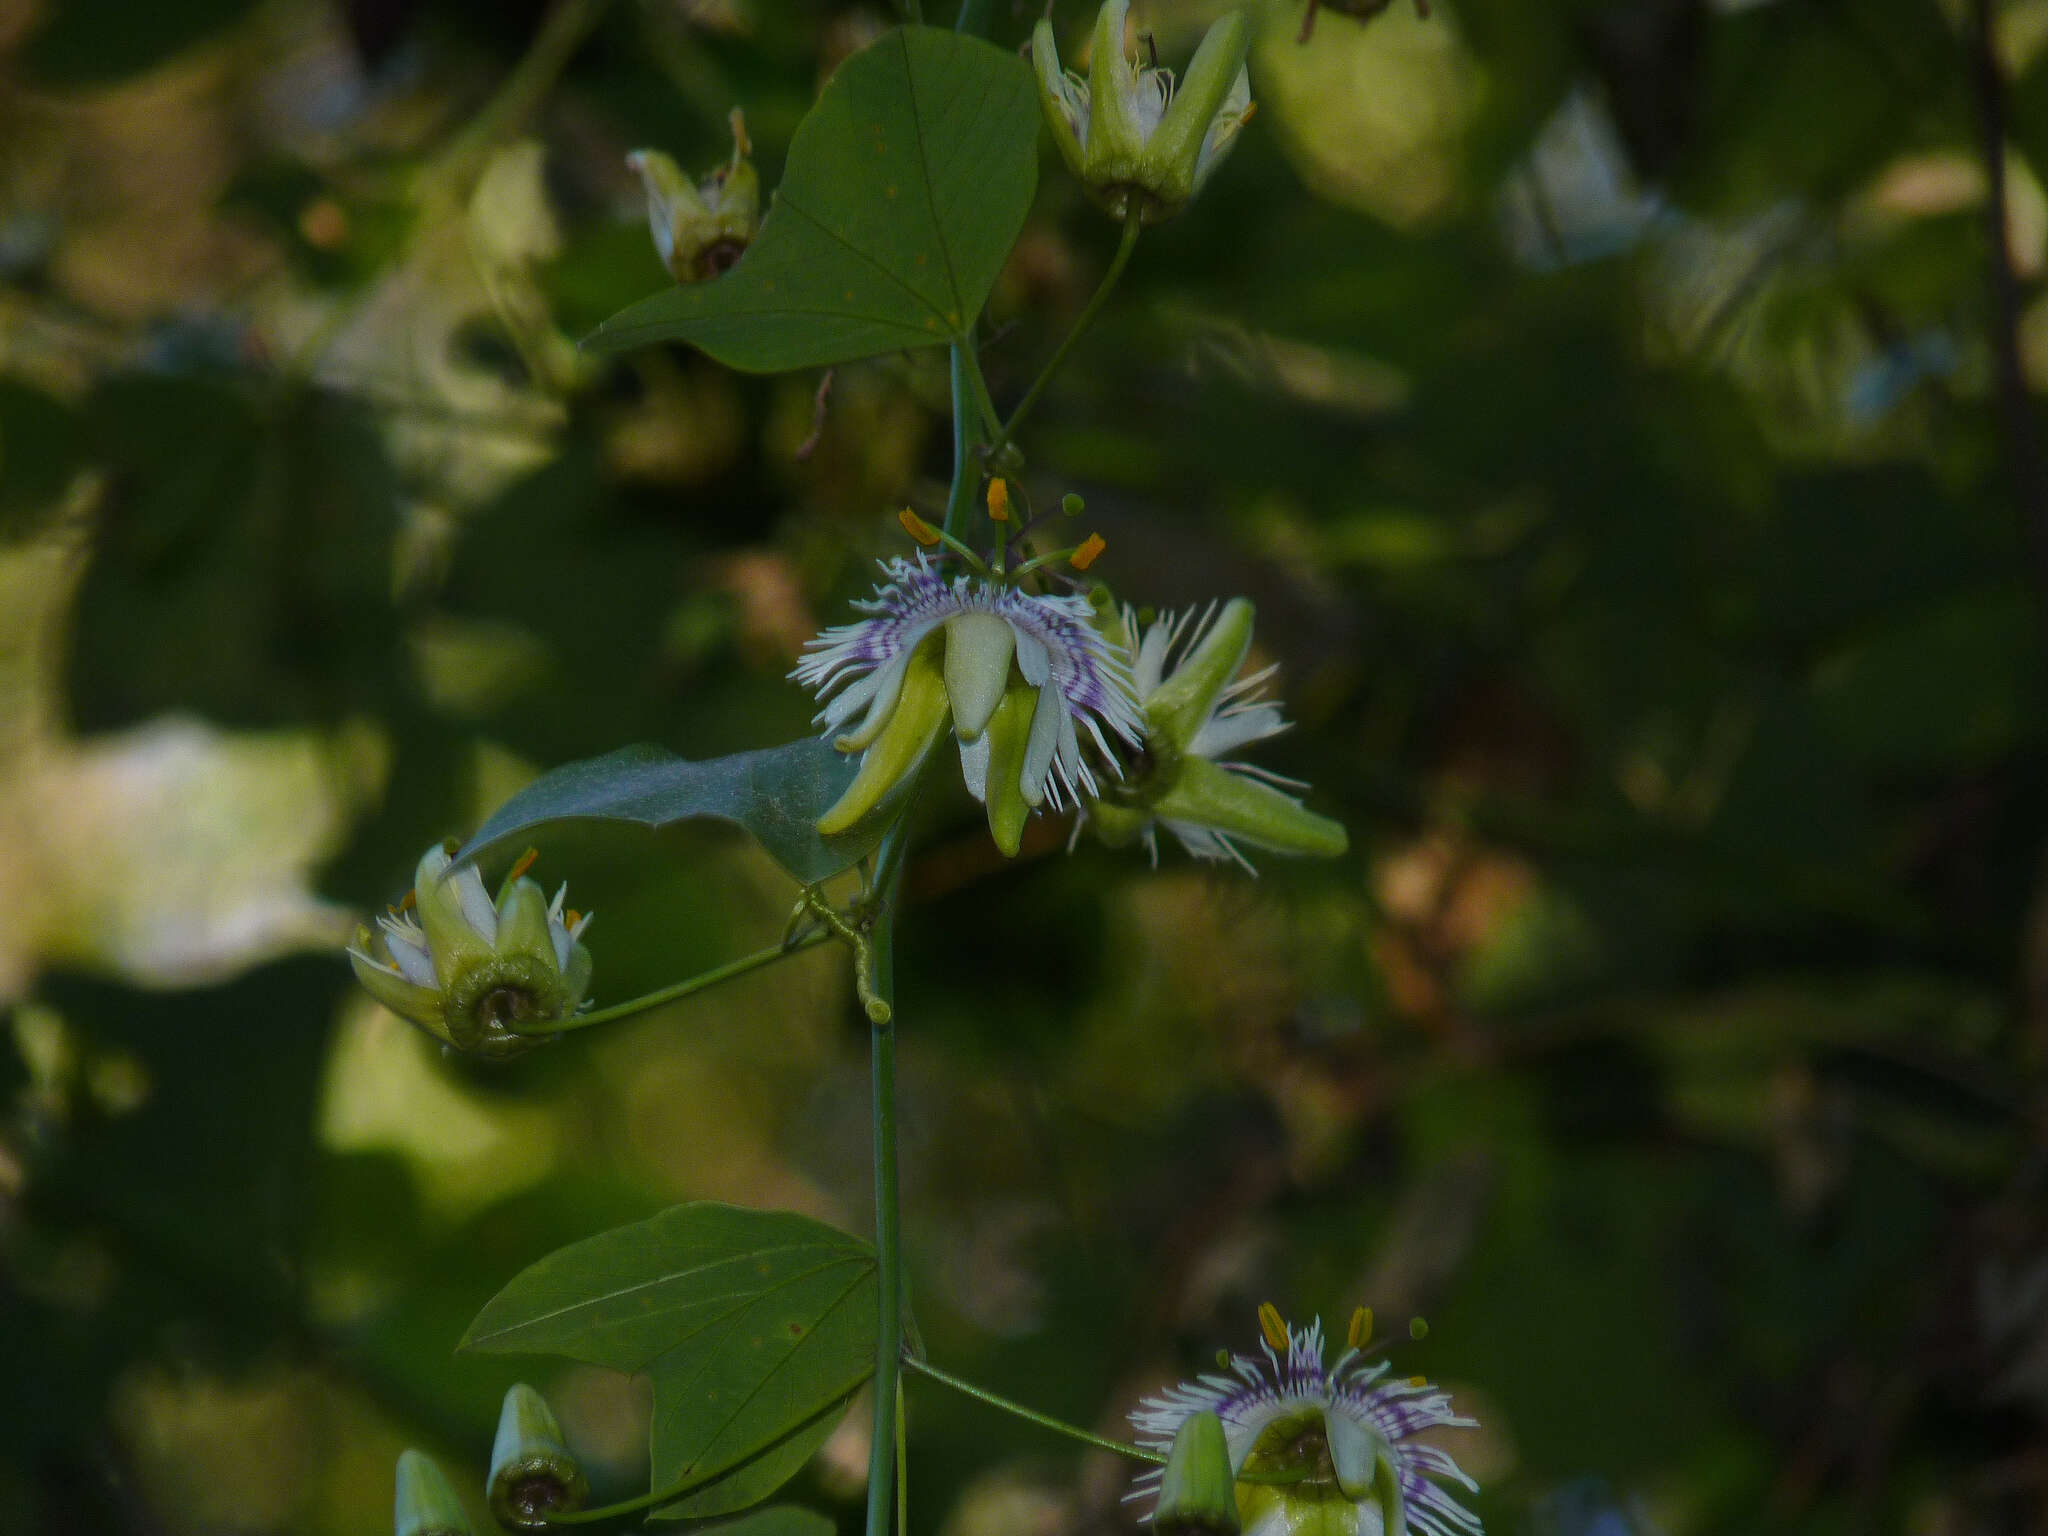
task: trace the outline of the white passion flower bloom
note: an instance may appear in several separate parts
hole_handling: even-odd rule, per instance
[[[1212,173],[1254,111],[1244,61],[1249,41],[1249,23],[1243,11],[1229,11],[1208,30],[1177,90],[1171,70],[1136,63],[1124,52],[1128,0],[1106,0],[1097,15],[1087,80],[1062,69],[1050,20],[1038,22],[1030,45],[1044,117],[1066,163],[1100,205],[1121,220],[1135,211],[1145,223],[1157,222],[1181,210]]]
[[[1419,1377],[1391,1380],[1389,1362],[1368,1363],[1362,1355],[1372,1316],[1364,1308],[1354,1315],[1347,1349],[1326,1367],[1320,1320],[1301,1330],[1285,1326],[1273,1307],[1260,1308],[1265,1359],[1229,1355],[1224,1373],[1206,1374],[1145,1401],[1130,1415],[1140,1444],[1166,1452],[1184,1423],[1201,1413],[1214,1413],[1221,1420],[1233,1475],[1273,1480],[1236,1482],[1237,1513],[1245,1536],[1478,1536],[1482,1524],[1443,1486],[1448,1481],[1476,1493],[1477,1486],[1444,1450],[1415,1438],[1428,1429],[1476,1427],[1476,1420],[1453,1413],[1448,1395]],[[1142,1498],[1157,1491],[1160,1471],[1140,1475],[1129,1498]]]
[[[456,1049],[494,1057],[512,1056],[540,1042],[538,1036],[520,1033],[514,1026],[563,1019],[582,1007],[594,969],[591,954],[580,941],[591,916],[564,910],[565,885],[550,902],[525,872],[537,856],[530,852],[514,866],[493,903],[474,865],[450,872],[451,849],[438,844],[421,857],[408,905],[379,917],[380,935],[360,925],[348,953],[358,981],[380,1002]]]
[[[1100,838],[1114,847],[1142,841],[1156,862],[1158,828],[1168,830],[1192,856],[1208,861],[1234,860],[1250,871],[1240,843],[1286,853],[1336,856],[1349,846],[1343,825],[1305,809],[1296,793],[1307,785],[1243,761],[1235,754],[1290,728],[1278,704],[1266,694],[1278,667],[1244,672],[1253,630],[1254,605],[1240,597],[1222,605],[1157,616],[1136,642],[1132,673],[1146,727],[1141,771],[1088,804],[1085,813]],[[1121,616],[1125,639],[1141,632],[1137,617],[1128,607]]]
[[[825,835],[846,831],[874,811],[899,786],[911,778],[950,720],[968,788],[987,806],[990,830],[1005,854],[1015,855],[1027,816],[1047,802],[1057,809],[1101,788],[1087,748],[1092,747],[1108,775],[1118,775],[1113,743],[1135,748],[1143,735],[1126,662],[1095,625],[1090,604],[1080,596],[1034,594],[992,578],[945,574],[922,556],[883,562],[886,580],[873,598],[854,604],[866,617],[828,630],[811,641],[791,677],[816,693],[823,706],[816,718],[843,751],[864,753],[855,781],[817,823]]]

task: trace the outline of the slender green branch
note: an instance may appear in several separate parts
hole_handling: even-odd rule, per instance
[[[1011,442],[1080,337],[1089,328],[1119,280],[1134,251],[1142,225],[1133,198],[1133,211],[1127,216],[1117,249],[1102,280],[1077,319],[995,438],[990,449],[998,451]]]
[[[896,1446],[895,1489],[896,1511],[896,1536],[908,1536],[908,1475],[906,1395],[899,1386],[896,1396],[895,1431]]]
[[[723,982],[809,949],[833,936],[829,931],[821,929],[786,943],[767,947],[685,980],[609,1007],[557,1020],[513,1026],[515,1034],[541,1036],[560,1034],[629,1017],[711,988]]]
[[[967,343],[955,342],[951,349],[951,381],[953,432],[953,475],[943,523],[943,532],[955,540],[964,535],[979,475],[975,462],[975,448],[978,437],[973,425],[975,408],[972,403]]]
[[[528,51],[490,100],[437,157],[427,171],[428,177],[457,185],[474,172],[484,153],[503,139],[519,131],[538,108],[609,5],[610,0],[560,0],[547,14]]]
[[[1163,1453],[1101,1435],[1025,1406],[943,1370],[916,1356],[906,1356],[905,1363],[909,1368],[978,1401],[1075,1440],[1131,1459],[1159,1466],[1168,1460]],[[1305,1480],[1310,1475],[1307,1468],[1296,1468],[1268,1474],[1239,1472],[1235,1481],[1251,1484],[1289,1484]]]
[[[958,345],[985,437],[993,441],[1007,441],[1001,417],[995,406],[979,360],[979,346],[971,337]]]
[[[617,1519],[670,1503],[706,1485],[727,1477],[787,1443],[787,1436],[751,1452],[735,1463],[723,1464],[686,1476],[677,1483],[618,1503],[593,1508],[547,1514],[542,1522],[545,1527],[594,1525]],[[826,1411],[835,1416],[844,1408],[842,1403]]]
[[[893,871],[881,892],[872,923],[875,991],[888,1008],[886,1019],[871,1028],[875,1234],[877,1261],[877,1348],[874,1378],[874,1406],[865,1536],[888,1536],[893,1506],[891,1495],[899,1439],[897,1407],[902,1350],[901,1297],[902,1291],[895,1100],[895,1037],[893,1007],[893,937],[903,855],[891,845],[908,838],[907,818],[900,816],[885,835],[876,868]]]
[[[1097,1448],[1150,1464],[1163,1464],[1166,1458],[1163,1454],[1097,1434],[1025,1406],[916,1358],[905,1361],[911,1369],[978,1401],[1049,1430]]]

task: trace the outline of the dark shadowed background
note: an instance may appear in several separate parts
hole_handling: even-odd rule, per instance
[[[2036,390],[2048,382],[2048,0],[1439,0],[1360,21],[1272,0],[1251,58],[1259,115],[1196,206],[1155,233],[1025,436],[1035,497],[1083,492],[1119,594],[1160,606],[1249,594],[1297,728],[1264,757],[1352,831],[1345,859],[1237,872],[1105,851],[1048,821],[1005,864],[958,788],[926,805],[899,959],[910,1284],[932,1357],[1041,1407],[1113,1432],[1135,1398],[1256,1339],[1255,1309],[1431,1321],[1397,1361],[1441,1379],[1485,1424],[1459,1448],[1498,1536],[2048,1531],[2048,896],[2047,485]],[[0,0],[0,1155],[0,1530],[364,1534],[388,1528],[392,1458],[419,1443],[474,1487],[515,1361],[451,1353],[474,1310],[548,1248],[683,1199],[725,1198],[867,1227],[865,1037],[832,952],[496,1069],[453,1060],[353,990],[338,944],[437,837],[464,833],[538,769],[637,739],[699,756],[787,740],[811,713],[785,671],[903,541],[891,513],[939,499],[947,466],[943,352],[841,367],[820,418],[817,376],[739,377],[679,348],[597,359],[573,341],[664,281],[625,152],[652,145],[708,170],[741,104],[768,187],[820,81],[892,17],[822,0],[198,0]],[[710,832],[546,846],[538,874],[593,909],[598,1000],[619,1000],[772,940],[796,892],[758,850]],[[1126,1472],[911,1382],[911,1523],[918,1536],[1114,1536]],[[1049,157],[1035,213],[996,292],[990,382],[1013,401],[1094,286],[1116,233]],[[603,1496],[644,1477],[645,1398],[603,1371],[533,1364]],[[857,1410],[794,1490],[855,1529],[866,1433]],[[1179,61],[1215,8],[1153,2],[1138,16]],[[1001,4],[997,40],[1021,44],[1040,7]],[[1091,13],[1059,0],[1061,42],[1080,48]]]

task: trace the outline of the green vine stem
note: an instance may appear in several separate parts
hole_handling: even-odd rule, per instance
[[[606,1008],[562,1019],[511,1026],[516,1033],[540,1037],[560,1034],[622,1019],[704,991],[721,983],[802,952],[834,936],[829,930],[821,929],[784,943],[770,946],[677,983]]]
[[[906,1362],[914,1371],[973,1399],[1054,1432],[1126,1458],[1151,1464],[1163,1464],[1166,1458],[1163,1454],[1097,1434],[1052,1416],[1027,1407],[943,1370],[921,1359],[911,1357]]]
[[[465,188],[492,147],[521,130],[538,109],[583,42],[609,8],[610,0],[560,0],[547,14],[528,51],[484,107],[425,169],[425,182]]]
[[[1147,1464],[1162,1465],[1169,1459],[1163,1453],[1101,1435],[1026,1406],[934,1366],[918,1356],[906,1355],[905,1364],[912,1370],[984,1404],[1087,1445]],[[1307,1468],[1297,1468],[1275,1473],[1238,1473],[1236,1481],[1249,1484],[1278,1485],[1303,1481],[1309,1474]]]
[[[902,866],[890,844],[908,836],[907,817],[900,817],[886,834],[877,866],[894,870],[874,909],[871,934],[874,993],[887,1009],[884,1021],[871,1023],[871,1061],[876,1254],[877,1258],[877,1335],[872,1436],[866,1511],[866,1536],[889,1536],[894,1505],[891,1496],[897,1461],[899,1375],[902,1350],[901,1299],[902,1294],[895,1103],[895,1051],[893,937]]]
[[[1141,218],[1135,207],[1125,220],[1117,249],[1102,279],[1086,305],[998,434],[988,451],[998,453],[1011,442],[1076,343],[1091,325],[1120,279],[1135,249],[1142,226]]]

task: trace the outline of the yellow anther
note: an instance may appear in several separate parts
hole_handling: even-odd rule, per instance
[[[1372,1335],[1373,1327],[1373,1313],[1371,1308],[1361,1306],[1356,1309],[1351,1318],[1347,1338],[1348,1346],[1354,1349],[1362,1348]]]
[[[898,521],[905,531],[921,546],[931,547],[940,543],[940,532],[916,514],[912,509],[906,507],[898,513]]]
[[[565,911],[566,926],[573,928],[582,921],[582,916],[576,909],[571,908]]]
[[[508,882],[516,880],[523,876],[538,861],[539,853],[538,848],[529,848],[517,860],[506,877]]]
[[[1411,1388],[1420,1389],[1426,1387],[1428,1383],[1426,1377],[1419,1375],[1414,1375],[1409,1378],[1407,1383]]]
[[[408,889],[395,910],[400,913],[413,909],[417,903],[417,895],[416,890]]]
[[[991,479],[986,494],[986,502],[989,515],[994,522],[1006,522],[1009,518],[1009,495],[1006,480],[999,476]]]
[[[1258,1309],[1258,1317],[1264,1337],[1275,1351],[1283,1351],[1289,1349],[1289,1340],[1287,1330],[1279,1312],[1271,1303],[1262,1303]]]
[[[1069,557],[1068,562],[1074,569],[1084,571],[1088,569],[1106,548],[1106,540],[1099,534],[1092,533]]]

